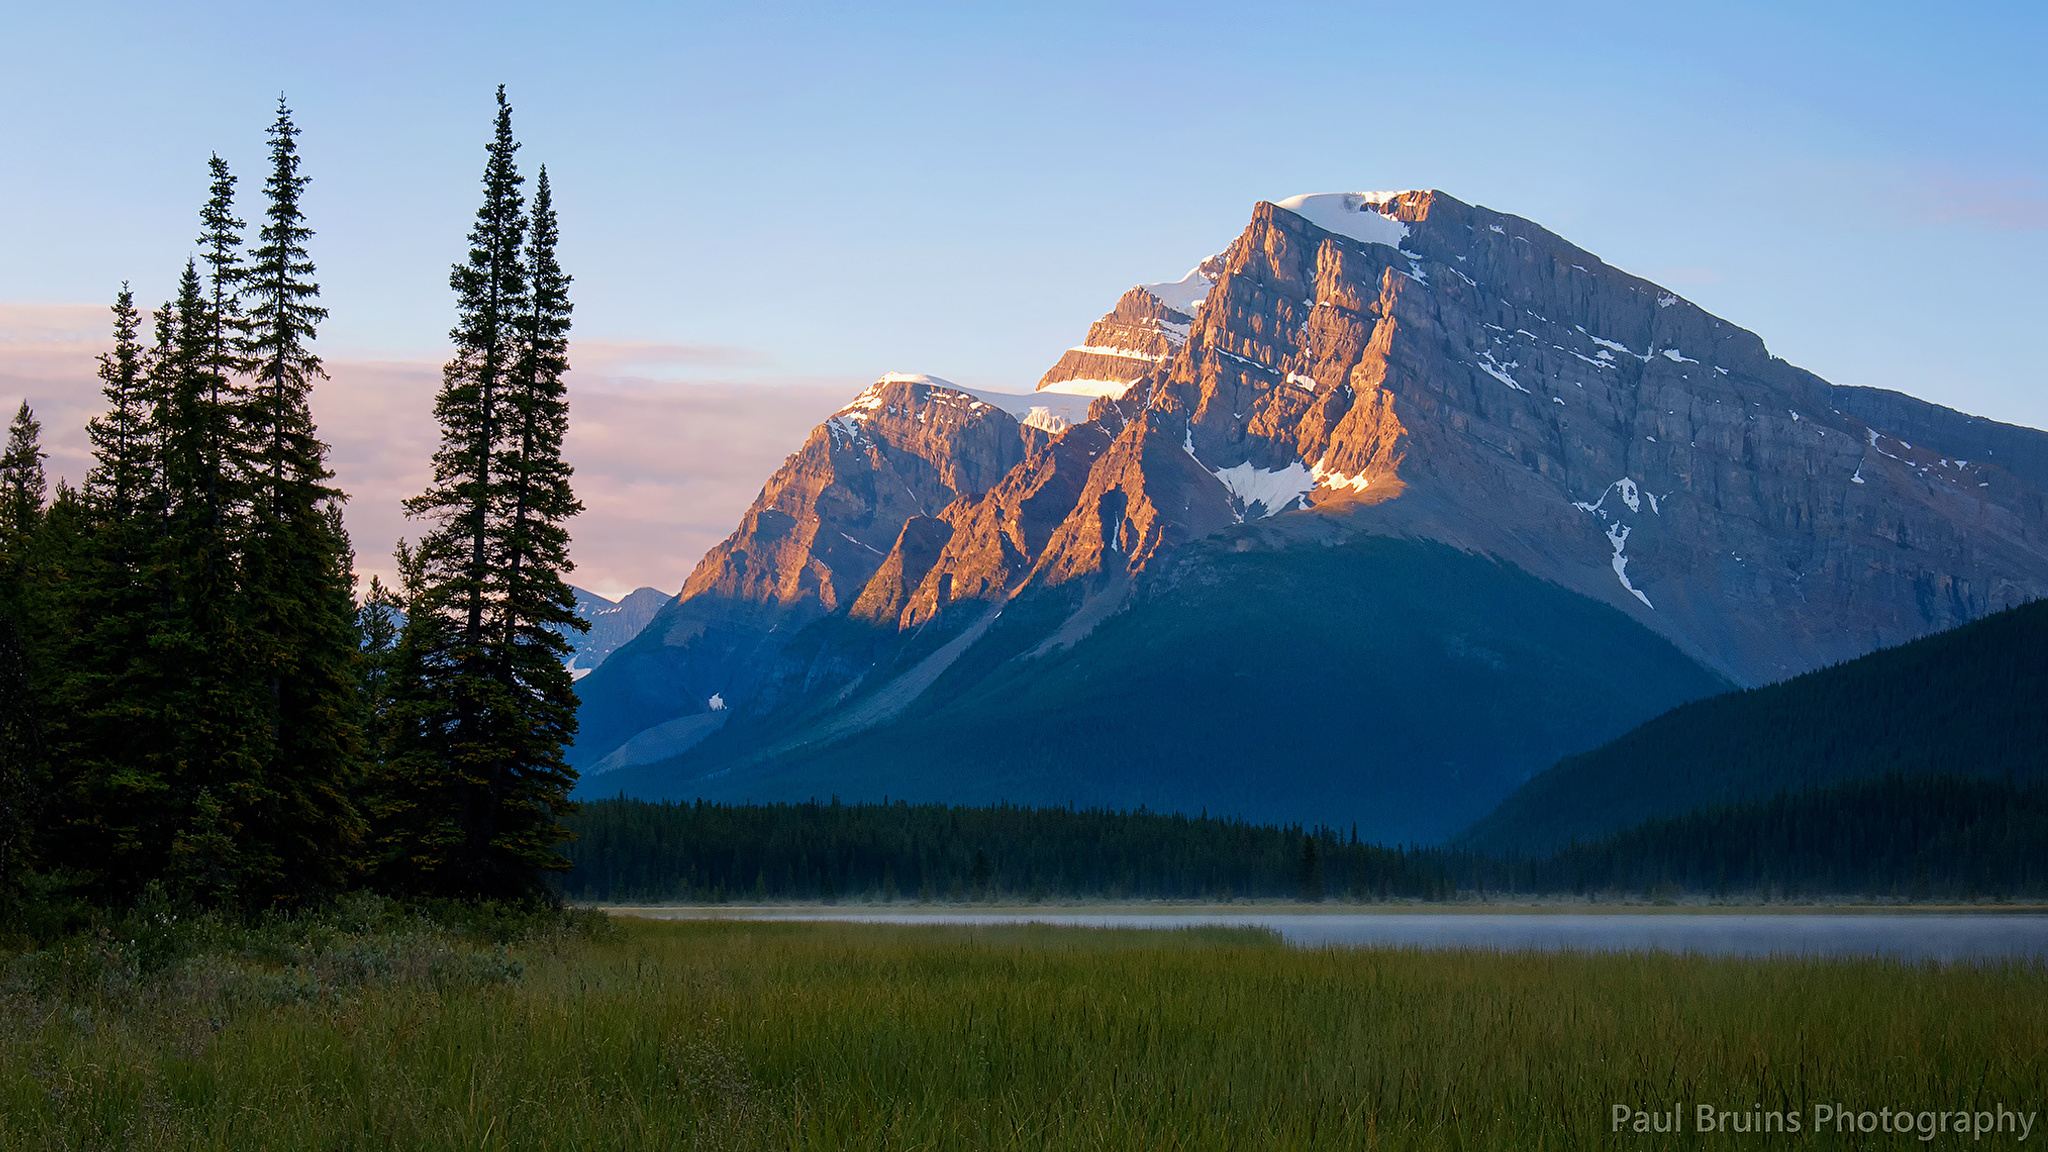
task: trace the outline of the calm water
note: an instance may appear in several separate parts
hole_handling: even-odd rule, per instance
[[[1658,951],[1757,957],[1783,955],[1961,961],[2031,958],[2048,960],[2048,914],[1855,914],[1311,913],[1265,912],[1184,914],[1025,912],[920,912],[661,909],[636,909],[633,914],[662,918],[716,918],[967,925],[1038,923],[1081,926],[1166,929],[1199,926],[1271,927],[1296,946],[1389,946],[1546,951]]]

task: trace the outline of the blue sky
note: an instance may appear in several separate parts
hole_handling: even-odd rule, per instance
[[[1255,201],[1309,191],[1429,187],[1522,215],[1761,334],[1774,351],[1837,382],[1889,386],[1999,419],[2048,426],[2048,383],[2036,348],[2048,310],[2048,85],[2038,79],[2048,8],[2029,4],[1079,4],[1065,5],[9,4],[0,62],[0,303],[102,304],[125,277],[149,300],[167,295],[193,232],[210,150],[257,184],[272,101],[285,90],[303,128],[331,357],[433,359],[452,317],[446,279],[474,209],[494,85],[508,84],[526,165],[548,164],[562,209],[564,260],[577,277],[578,335],[608,345],[615,378],[654,392],[710,382],[844,388],[892,369],[1023,391],[1131,283],[1176,277],[1237,234]]]

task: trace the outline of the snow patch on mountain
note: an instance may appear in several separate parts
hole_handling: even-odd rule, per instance
[[[1381,244],[1398,249],[1410,232],[1406,224],[1382,213],[1379,209],[1402,194],[1398,192],[1356,192],[1296,195],[1276,202],[1276,206],[1295,214],[1324,230],[1368,243]]]
[[[1482,371],[1517,391],[1529,394],[1529,390],[1516,381],[1506,369],[1520,366],[1519,361],[1510,361],[1503,366],[1488,350],[1481,350],[1478,354],[1486,362],[1474,365]]]
[[[1632,584],[1626,574],[1628,560],[1624,554],[1625,543],[1632,530],[1629,526],[1617,522],[1608,526],[1605,533],[1613,548],[1611,565],[1623,588],[1653,610],[1654,606],[1646,595]]]
[[[1595,515],[1604,523],[1603,532],[1612,547],[1610,563],[1622,587],[1654,611],[1654,605],[1646,595],[1634,586],[1626,574],[1628,559],[1624,553],[1625,544],[1633,528],[1621,522],[1618,512],[1611,514],[1604,506],[1608,496],[1618,494],[1631,513],[1640,514],[1643,501],[1647,498],[1653,514],[1662,515],[1656,495],[1641,488],[1631,477],[1624,476],[1610,484],[1595,502],[1574,501],[1575,507]]]
[[[1155,363],[1167,357],[1111,346],[1081,345],[1072,347],[1068,350],[1081,353],[1141,360]]]
[[[1587,336],[1590,341],[1604,349],[1627,354],[1645,362],[1649,361],[1654,353],[1636,354],[1625,344],[1600,337],[1588,332],[1581,326],[1575,326],[1578,331]],[[1599,358],[1611,360],[1611,356],[1602,351]]]
[[[1230,468],[1210,470],[1240,504],[1247,515],[1255,504],[1261,508],[1260,517],[1270,517],[1300,502],[1305,503],[1308,495],[1316,486],[1316,479],[1307,467],[1297,461],[1275,470],[1260,470],[1249,461]]]
[[[1032,395],[1055,393],[1089,397],[1107,396],[1113,399],[1121,399],[1135,381],[1072,379],[1049,383]]]
[[[1041,429],[1056,436],[1074,424],[1085,422],[1092,397],[1101,393],[1068,392],[1064,386],[1055,386],[1038,392],[1019,394],[964,388],[948,384],[944,386],[1008,412],[1023,425]]]
[[[950,396],[955,403],[964,402],[970,410],[984,406],[1001,409],[1026,426],[1038,428],[1056,435],[1076,423],[1085,422],[1091,401],[1097,395],[1120,397],[1129,385],[1095,381],[1064,381],[1033,393],[1012,393],[964,387],[943,378],[921,373],[887,373],[824,423],[835,437],[861,438],[864,422],[887,406],[887,400],[877,392],[886,384],[915,384],[931,389],[930,400],[944,405]]]
[[[1168,308],[1185,315],[1193,316],[1214,283],[1213,278],[1203,271],[1215,259],[1212,257],[1190,271],[1178,281],[1139,285]]]

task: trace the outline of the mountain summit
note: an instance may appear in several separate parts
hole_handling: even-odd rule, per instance
[[[1382,835],[1435,838],[1473,818],[1532,773],[1688,698],[1789,676],[1977,618],[2048,592],[2048,435],[1966,416],[1894,393],[1836,386],[1769,355],[1761,339],[1524,221],[1431,191],[1313,195],[1257,205],[1242,235],[1179,282],[1135,287],[1024,396],[966,390],[931,377],[887,376],[818,428],[650,626],[584,681],[580,766],[631,771],[589,786],[676,795],[860,795],[1207,808],[1269,818],[1359,820]]]

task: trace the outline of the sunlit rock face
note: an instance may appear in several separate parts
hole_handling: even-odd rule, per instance
[[[1876,390],[1840,388],[1771,356],[1761,339],[1518,218],[1424,191],[1311,196],[1257,205],[1245,231],[1182,281],[1133,288],[1024,396],[968,391],[928,377],[887,377],[817,429],[651,627],[582,683],[586,764],[650,726],[701,710],[716,692],[741,716],[774,712],[790,740],[817,723],[836,736],[888,722],[982,640],[967,635],[1016,602],[1066,604],[1012,660],[1075,644],[1146,591],[1182,550],[1228,535],[1234,548],[1272,551],[1364,536],[1443,542],[1610,607],[1730,684],[1761,684],[1963,622],[2048,593],[2048,437]],[[850,726],[832,710],[853,708],[907,660],[924,670]],[[854,629],[789,647],[808,626],[833,617]]]
[[[1161,551],[1246,518],[1312,509],[1353,529],[1429,537],[1493,555],[1622,609],[1738,683],[1763,683],[1972,619],[2048,592],[2041,481],[2048,436],[1973,419],[1889,393],[1841,389],[1769,355],[1760,339],[1519,219],[1422,191],[1359,203],[1357,227],[1325,210],[1312,219],[1267,203],[1221,258],[1186,336],[1097,420],[1022,462],[1010,477],[945,516],[954,530],[902,624],[926,619],[943,583],[951,596],[1007,597],[1032,580],[1051,584],[1106,571],[1139,572]],[[1141,327],[1168,312],[1147,290],[1133,289],[1089,337],[1155,356],[1174,336]],[[1041,525],[1064,509],[1056,527],[1023,531],[1027,496]],[[1102,372],[1070,352],[1055,372]]]

